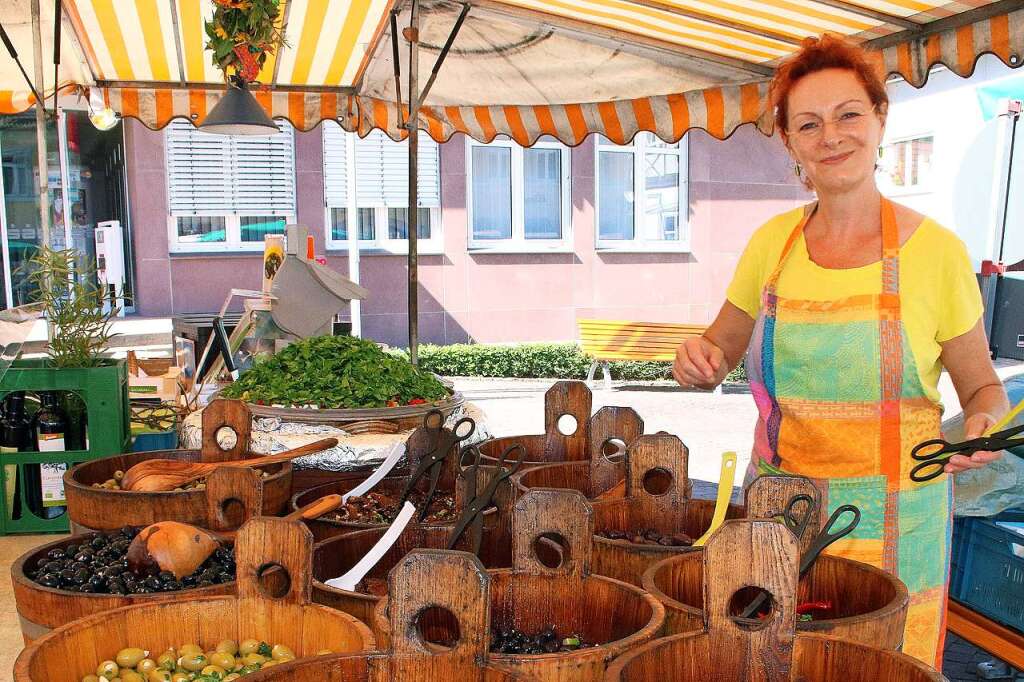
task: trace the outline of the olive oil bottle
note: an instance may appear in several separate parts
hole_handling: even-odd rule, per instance
[[[24,392],[13,392],[5,397],[0,406],[0,457],[5,458],[9,454],[31,450],[31,424],[25,413]],[[8,520],[21,518],[21,489],[23,482],[19,474],[19,465],[4,463],[4,492]]]
[[[44,392],[40,394],[41,406],[35,417],[35,431],[38,452],[62,452],[67,449],[65,439],[68,423],[67,417],[59,406],[57,393]],[[32,510],[43,518],[52,519],[61,515],[66,511],[63,484],[63,475],[67,467],[66,463],[43,463],[39,465],[40,477],[41,510]]]

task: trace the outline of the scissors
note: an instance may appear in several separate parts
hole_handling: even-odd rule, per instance
[[[952,456],[958,454],[969,455],[979,450],[996,451],[1012,448],[1024,444],[1024,437],[1012,437],[1024,432],[1024,425],[1019,425],[980,437],[957,443],[950,443],[940,438],[927,440],[916,445],[911,452],[912,458],[919,462],[910,472],[910,478],[916,482],[925,482],[936,478],[944,473],[944,467]]]
[[[817,509],[817,505],[812,497],[806,494],[797,494],[789,500],[783,513],[782,518],[786,526],[796,535],[798,539],[802,539]],[[796,508],[800,503],[804,503],[806,507],[802,515],[796,516]]]
[[[456,444],[469,438],[475,431],[475,423],[473,419],[466,417],[459,419],[450,431],[444,430],[444,414],[439,410],[433,409],[424,416],[423,428],[431,435],[432,443],[431,447],[419,463],[405,487],[398,505],[399,509],[405,503],[419,482],[425,475],[429,475],[429,488],[417,521],[423,522],[432,503],[443,467],[443,462]]]
[[[468,529],[471,533],[471,550],[473,554],[479,554],[483,533],[484,513],[492,504],[493,498],[500,484],[515,474],[524,462],[527,454],[525,447],[520,444],[514,444],[505,450],[498,461],[493,474],[481,493],[477,494],[478,473],[482,454],[476,445],[464,447],[460,460],[464,459],[467,451],[475,454],[474,464],[463,473],[466,477],[466,494],[468,502],[452,532],[447,547],[452,550],[460,538]],[[511,467],[506,468],[506,463],[512,453],[519,450],[518,456],[512,463]]]
[[[803,578],[813,565],[822,551],[835,542],[853,532],[859,524],[862,514],[857,506],[847,504],[838,506],[800,558],[799,571],[799,579]],[[771,598],[767,592],[761,591],[740,614],[740,618],[748,619],[755,616]],[[811,505],[803,519],[804,529],[813,509],[813,501],[806,495],[796,495],[788,504],[785,516],[789,516],[791,509],[799,498],[808,498]],[[852,514],[852,518],[841,526],[839,522],[841,516],[848,513]],[[791,523],[787,520],[787,526]]]

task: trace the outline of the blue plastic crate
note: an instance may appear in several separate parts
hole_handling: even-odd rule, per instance
[[[132,452],[142,452],[177,449],[178,445],[178,434],[176,430],[170,430],[161,432],[150,432],[140,433],[134,436],[132,447]]]
[[[981,614],[1005,626],[1024,632],[1024,533],[1014,529],[1024,529],[1024,510],[1011,510],[991,518],[957,518],[954,527],[951,584],[950,593],[953,598]]]

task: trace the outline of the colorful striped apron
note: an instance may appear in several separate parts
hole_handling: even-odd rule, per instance
[[[828,514],[845,503],[859,506],[863,515],[857,530],[831,548],[831,553],[872,564],[900,577],[911,594],[903,651],[939,669],[944,638],[951,534],[951,483],[947,475],[923,485],[910,481],[911,449],[918,441],[939,436],[941,407],[928,397],[922,385],[902,321],[899,283],[900,241],[892,203],[882,199],[882,293],[825,301],[783,299],[776,293],[779,276],[816,205],[810,205],[788,239],[776,267],[766,283],[747,361],[747,370],[759,415],[748,482],[759,473],[782,472],[803,475],[815,480]]]

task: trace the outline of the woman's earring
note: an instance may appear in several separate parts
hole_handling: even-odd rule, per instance
[[[797,178],[802,178],[802,168],[800,164],[796,163],[794,167],[794,171]]]

